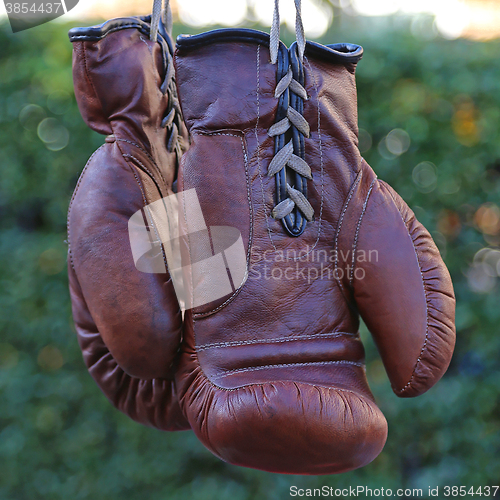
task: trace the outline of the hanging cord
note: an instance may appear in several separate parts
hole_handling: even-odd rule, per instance
[[[162,8],[163,0],[154,0],[151,19],[151,24],[150,39],[155,42],[157,41],[157,37],[160,19],[162,16]],[[163,10],[163,22],[168,33],[171,33],[173,21],[172,16],[172,12],[170,6],[170,0],[165,0],[165,4]]]
[[[270,55],[272,64],[276,64],[277,60],[279,46],[280,30],[279,0],[274,0],[274,7],[273,20],[270,32]],[[296,38],[298,49],[299,58],[301,63],[303,62],[304,53],[306,44],[301,12],[301,0],[294,0],[296,11],[296,19],[295,26]]]
[[[169,0],[165,0],[162,17],[162,10],[163,0],[154,0],[151,18],[150,33],[150,40],[154,42],[161,42],[165,68],[165,77],[161,89],[164,94],[169,93],[167,114],[163,119],[161,123],[161,127],[167,129],[167,138],[166,145],[169,152],[176,152],[178,160],[182,154],[179,140],[179,132],[182,120],[174,78],[174,70],[172,56],[163,36],[158,37],[160,20],[162,20],[167,33],[171,35],[173,22],[172,13]]]

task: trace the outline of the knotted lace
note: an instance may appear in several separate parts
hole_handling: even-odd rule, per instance
[[[294,154],[293,140],[280,149],[271,162],[268,169],[268,176],[273,176],[280,173],[286,166],[307,179],[312,179],[311,169],[305,160]],[[288,197],[275,206],[272,212],[272,217],[276,219],[283,219],[297,207],[304,216],[306,220],[311,221],[314,215],[314,210],[304,194],[287,183],[286,190]],[[310,135],[310,127],[303,115],[288,104],[286,117],[271,126],[268,132],[268,136],[275,137],[285,133],[293,126],[308,139]],[[293,78],[291,66],[285,75],[278,83],[275,89],[275,97],[279,99],[282,94],[288,89],[304,100],[308,99],[307,92],[299,82]],[[270,34],[270,55],[272,64],[277,63],[280,39],[280,27],[279,0],[275,0],[273,19]],[[295,29],[298,55],[301,65],[303,61],[306,43],[301,14],[301,0],[294,0],[296,11]],[[171,152],[177,142],[178,128],[174,122],[177,112],[180,113],[180,107],[174,105],[162,122],[162,127],[168,127],[172,129],[169,135],[168,148]],[[154,0],[151,21],[151,28],[150,37],[152,41],[157,41],[159,23],[162,13],[163,0]],[[169,0],[165,0],[163,11],[163,22],[168,32],[172,29],[172,16]],[[168,58],[168,74],[165,81],[170,80],[173,65],[169,53]]]
[[[307,179],[312,179],[311,169],[305,160],[294,154],[293,141],[289,141],[281,150],[276,153],[268,168],[268,176],[274,176],[286,167],[290,168]],[[297,207],[308,222],[313,219],[314,211],[310,203],[302,192],[292,187],[287,182],[286,187],[288,197],[275,206],[272,212],[272,217],[276,219],[283,219]],[[288,104],[285,118],[272,125],[267,134],[272,137],[282,135],[293,126],[307,138],[310,136],[310,127],[304,116]],[[293,78],[292,68],[290,66],[287,73],[278,83],[275,89],[275,97],[278,98],[288,89],[304,100],[308,99],[307,92],[299,82]],[[275,0],[273,20],[270,36],[270,54],[272,63],[276,64],[278,56],[280,31],[279,0]],[[300,61],[302,64],[305,50],[305,37],[301,14],[301,0],[294,0],[296,9],[296,22],[295,26],[297,45],[297,50]]]
[[[162,42],[163,48],[163,55],[165,59],[165,78],[161,88],[164,93],[169,92],[169,105],[168,112],[161,122],[161,126],[167,129],[167,148],[169,152],[176,151],[180,157],[180,146],[178,141],[181,116],[181,112],[174,80],[174,67],[171,53],[166,43]],[[160,22],[161,18],[168,34],[172,32],[172,14],[170,6],[170,0],[165,0],[162,13],[163,0],[154,0],[151,18],[150,31],[150,40],[157,42]],[[161,35],[159,39],[163,40]]]

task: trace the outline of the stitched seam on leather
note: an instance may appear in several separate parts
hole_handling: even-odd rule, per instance
[[[330,390],[341,392],[351,393],[364,400],[366,400],[367,396],[352,390],[345,389],[328,386],[324,384],[316,384],[309,382],[297,382],[286,380],[275,380],[263,382],[258,382],[246,384],[233,388],[226,388],[218,385],[211,380],[203,371],[198,360],[198,366],[202,375],[209,384],[217,390],[221,390],[227,392],[234,392],[243,389],[256,386],[261,387],[265,385],[272,384],[280,383],[287,384],[298,384],[302,385],[316,388],[321,387]]]
[[[244,373],[249,372],[263,370],[273,368],[284,368],[300,366],[316,366],[339,365],[343,365],[364,366],[364,363],[355,362],[351,361],[343,361],[308,362],[300,363],[273,364],[262,366],[231,370],[224,371],[221,375],[217,375],[214,379],[220,379],[227,375],[232,374]]]
[[[72,207],[78,191],[84,176],[89,166],[91,161],[94,157],[106,144],[102,144],[90,157],[81,173],[74,191],[68,208],[67,221],[67,227],[68,249],[70,259],[71,267],[75,270],[74,266],[73,257],[71,249],[70,226],[70,219]]]
[[[161,191],[156,183],[156,182],[150,171],[135,157],[132,155],[125,154],[119,144],[117,143],[117,147],[119,151],[123,158],[129,166],[138,184],[142,194],[143,198],[144,206],[145,211],[148,205],[147,199],[141,183],[134,170],[127,159],[127,158],[135,160],[144,170],[151,178],[155,184],[159,192],[160,196],[162,195]],[[150,219],[158,241],[161,242],[161,239],[156,227],[153,223],[153,219],[151,216]],[[162,248],[162,253],[163,259],[167,273],[169,268],[164,249]],[[172,278],[169,276],[170,280]]]
[[[215,348],[231,347],[235,346],[250,345],[272,343],[281,343],[302,340],[330,338],[335,338],[345,336],[351,336],[358,340],[357,333],[343,332],[332,332],[334,333],[325,334],[303,335],[296,336],[278,339],[263,339],[244,341],[236,341],[205,344],[196,348],[199,351]]]
[[[148,44],[142,35],[139,37],[141,41],[145,44],[147,48],[149,53],[150,53],[152,59],[153,67],[155,66],[155,63],[152,51],[152,47]]]
[[[121,153],[123,158],[127,161],[127,157],[128,158],[132,159],[137,162],[144,171],[148,174],[158,190],[159,194],[163,197],[163,194],[154,176],[141,161],[134,156],[128,154],[124,154],[118,144],[117,145]],[[162,252],[167,270],[168,270],[168,264],[166,259],[166,255],[164,250],[162,247]],[[154,229],[158,239],[158,242],[161,242],[161,239],[155,225],[153,224]],[[146,210],[148,205],[145,199],[145,205],[144,209]],[[151,216],[151,222],[153,219]],[[127,142],[129,141],[124,141]]]
[[[135,160],[141,168],[142,169],[150,176],[153,181],[155,181],[154,176],[151,172],[139,159],[132,155],[124,153],[122,153],[123,158],[129,158]]]
[[[354,278],[354,271],[356,255],[356,251],[358,242],[359,233],[362,221],[363,218],[366,212],[368,202],[375,183],[378,179],[376,177],[371,184],[363,206],[362,212],[357,225],[355,236],[352,249],[352,265],[349,280],[351,286]]]
[[[144,206],[144,210],[149,210],[146,196],[139,178],[137,176],[132,167],[130,166],[132,172],[138,184],[142,194],[143,198]],[[153,223],[154,221],[153,217],[150,215],[149,219],[157,237],[157,241],[161,243],[161,238],[158,232],[155,224]],[[169,268],[165,252],[162,245],[162,253],[163,259],[167,273]],[[136,158],[130,155],[123,155],[124,159],[128,157],[132,158],[138,162],[142,165],[140,161]]]
[[[196,131],[192,133],[192,135],[221,136],[227,136],[239,138],[241,143],[243,155],[246,180],[247,184],[247,199],[249,204],[250,224],[250,230],[248,247],[247,252],[247,269],[242,282],[229,298],[223,303],[217,307],[209,311],[200,313],[193,313],[193,319],[196,317],[204,317],[219,311],[232,301],[238,295],[248,276],[248,269],[250,261],[251,250],[253,237],[253,207],[251,202],[248,166],[248,158],[243,138],[241,135],[228,133],[216,132],[209,133],[209,132]]]
[[[136,174],[134,170],[127,159],[132,159],[136,161],[144,170],[150,177],[154,183],[161,197],[163,195],[154,177],[148,169],[144,166],[142,162],[132,155],[125,154],[119,144],[118,142],[116,145],[120,153],[127,164],[130,168],[138,184],[142,194],[143,198],[144,206],[145,211],[148,205],[147,199],[141,183]],[[165,267],[167,274],[169,268],[164,249],[162,245],[162,254]],[[151,224],[156,234],[157,240],[161,243],[161,239],[156,227],[153,223],[153,218],[150,216]],[[110,124],[114,134],[113,128],[111,123]],[[171,276],[168,277],[171,279]]]
[[[314,387],[317,391],[320,387],[329,391],[334,391],[337,393],[348,393],[354,395],[361,401],[371,407],[373,406],[377,407],[375,402],[371,400],[368,396],[352,390],[345,389],[334,387],[330,387],[323,384],[315,384],[308,382],[295,382],[286,380],[270,381],[243,385],[235,388],[225,388],[218,385],[211,380],[202,370],[197,358],[197,364],[200,372],[199,376],[203,379],[214,389],[226,392],[234,392],[246,389],[252,387],[258,387],[262,388],[266,385],[281,383],[284,384],[295,385],[296,390],[299,383],[301,386]],[[220,455],[220,454],[216,447],[211,444],[208,434],[206,432],[207,439],[213,449]],[[192,387],[192,385],[185,394],[184,397],[188,394]],[[186,419],[192,428],[193,427],[187,418]],[[210,398],[213,402],[213,393]],[[187,403],[190,407],[193,405]],[[201,428],[201,425],[197,426]],[[195,381],[197,376],[196,374]]]
[[[414,379],[418,365],[420,364],[422,357],[424,353],[427,348],[428,343],[429,327],[429,302],[428,293],[425,284],[425,278],[423,273],[422,268],[416,247],[413,238],[410,233],[409,229],[397,204],[392,193],[388,190],[392,198],[409,236],[412,244],[422,280],[422,284],[423,288],[425,301],[426,305],[426,330],[424,343],[418,358],[416,362],[410,379],[406,385],[401,389],[394,389],[397,393],[401,394],[409,389],[411,389],[411,385]]]
[[[135,143],[129,140],[121,138],[115,138],[116,141],[119,141],[127,143],[134,146],[144,153],[151,161],[156,168],[166,187],[167,184],[165,179],[155,160],[153,158],[147,151],[138,144]]]
[[[187,246],[189,258],[188,262],[193,262],[191,255],[191,233],[187,230],[187,238],[188,242]],[[190,285],[191,295],[191,304],[195,303],[194,302],[194,290],[192,272],[189,272],[190,281],[191,281]],[[186,203],[182,203],[183,209],[184,222],[187,227],[187,222]],[[194,329],[194,325],[195,319],[194,320],[194,313],[192,318],[193,324],[193,334],[195,343],[196,345],[196,338]]]
[[[286,380],[275,380],[263,382],[257,382],[243,385],[233,388],[226,388],[218,385],[208,377],[201,367],[197,353],[194,352],[195,361],[194,362],[199,370],[200,376],[205,379],[207,383],[216,389],[228,392],[233,392],[250,387],[257,386],[261,387],[267,384],[284,383],[282,384],[291,383],[298,383],[312,387],[322,387],[330,390],[334,390],[340,392],[348,392],[366,400],[366,396],[355,391],[351,390],[338,388],[324,385],[325,384],[315,384],[308,382],[294,382]],[[358,365],[365,370],[365,366],[363,362]],[[184,398],[188,391],[192,388],[192,384],[184,395]],[[193,317],[193,327],[195,322]]]
[[[336,233],[334,248],[335,254],[335,261],[334,274],[335,278],[341,289],[343,289],[343,285],[340,279],[337,278],[338,260],[338,243],[343,222],[344,218],[350,202],[353,197],[357,185],[360,181],[362,176],[362,170],[360,170],[351,188],[347,199],[345,203],[339,220],[339,224]]]
[[[321,188],[321,192],[320,211],[318,221],[318,231],[317,238],[315,242],[310,251],[305,254],[306,256],[313,252],[319,242],[321,234],[322,224],[322,216],[324,204],[324,163],[322,142],[321,129],[321,123],[320,104],[319,91],[317,86],[317,82],[308,59],[304,57],[305,61],[306,61],[310,71],[313,81],[313,85],[316,93],[316,97],[318,113],[318,136],[320,156],[320,168]],[[297,258],[292,259],[295,261],[300,260]]]
[[[261,189],[263,204],[263,210],[268,234],[271,244],[277,253],[277,248],[274,243],[270,226],[266,203],[265,199],[265,195],[263,183],[263,178],[261,169],[260,154],[260,144],[258,134],[258,127],[260,123],[260,44],[257,47],[257,88],[256,92],[257,114],[257,119],[254,131],[255,131],[255,135],[257,147],[256,151],[257,155],[257,169],[259,177]]]
[[[116,365],[116,368],[119,368],[124,374],[124,375],[130,379],[132,379],[132,377],[125,373],[112,354],[103,339],[101,333],[97,330],[97,334],[101,340],[107,351],[107,352]],[[82,173],[75,189],[74,197],[79,187],[80,182],[90,162],[93,157],[99,150],[105,146],[105,144],[103,144],[95,151],[88,161]],[[75,274],[75,279],[77,283],[80,288],[80,294],[83,301],[88,310],[88,306],[81,290],[81,286],[78,279],[74,266],[72,261],[72,267]],[[142,195],[144,203],[147,203],[144,192],[141,185],[139,180],[132,168],[130,167],[138,185]],[[95,363],[88,366],[88,371],[106,356],[102,356]],[[147,381],[151,379],[140,379]],[[71,209],[72,199],[69,210]],[[170,366],[172,366],[173,362],[172,363]]]
[[[131,166],[129,164],[129,167],[138,185],[142,195],[143,201],[146,208],[147,204],[147,201],[145,193],[143,189],[142,182],[141,184],[140,180],[136,174]]]

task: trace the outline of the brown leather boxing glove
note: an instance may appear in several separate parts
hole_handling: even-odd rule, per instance
[[[274,472],[298,474],[332,474],[358,468],[372,461],[381,451],[387,438],[387,424],[370,391],[365,374],[363,347],[358,334],[360,312],[374,337],[397,396],[416,396],[428,390],[447,370],[455,344],[454,295],[450,277],[433,241],[403,200],[386,184],[378,179],[358,151],[355,70],[363,48],[349,44],[324,45],[299,40],[288,49],[273,36],[252,30],[232,29],[179,37],[175,59],[178,95],[193,145],[182,158],[179,173],[179,190],[196,192],[207,227],[234,227],[241,233],[246,259],[247,275],[243,283],[233,277],[233,293],[186,311],[181,359],[176,375],[181,406],[195,434],[215,455],[230,463]],[[209,289],[210,275],[190,277],[194,296],[199,288]]]
[[[156,42],[150,40],[150,18],[131,17],[111,20],[100,26],[72,29],[69,35],[74,48],[73,69],[76,98],[83,117],[92,129],[107,135],[105,144],[92,155],[77,184],[68,212],[69,277],[73,314],[79,341],[88,370],[104,393],[116,407],[138,422],[166,430],[180,430],[190,428],[179,408],[172,373],[182,333],[182,317],[171,281],[165,265],[162,272],[141,272],[135,266],[129,239],[129,218],[148,204],[173,194],[178,158],[187,145],[186,129],[180,116],[173,77],[172,43],[165,30],[161,29]],[[152,263],[165,260],[158,245]]]

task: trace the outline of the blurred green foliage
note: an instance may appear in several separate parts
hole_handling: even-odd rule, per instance
[[[429,486],[498,484],[500,465],[500,337],[499,332],[500,212],[500,44],[442,40],[431,33],[405,19],[337,18],[323,43],[345,41],[362,44],[366,53],[358,68],[360,147],[376,173],[399,191],[433,235],[452,273],[458,301],[457,312],[458,341],[455,356],[446,377],[430,392],[414,400],[400,400],[393,395],[371,339],[363,330],[367,352],[367,372],[373,390],[389,424],[389,438],[383,453],[364,469],[337,476],[297,477],[270,474],[226,465],[207,452],[190,432],[169,434],[138,426],[111,407],[85,370],[72,325],[66,274],[65,218],[71,192],[88,157],[104,140],[87,128],[80,117],[71,88],[71,47],[66,34],[68,26],[53,23],[13,35],[7,24],[0,27],[0,500],[71,499],[269,499],[288,498],[290,486],[306,487],[364,485],[374,488],[424,488]]]

